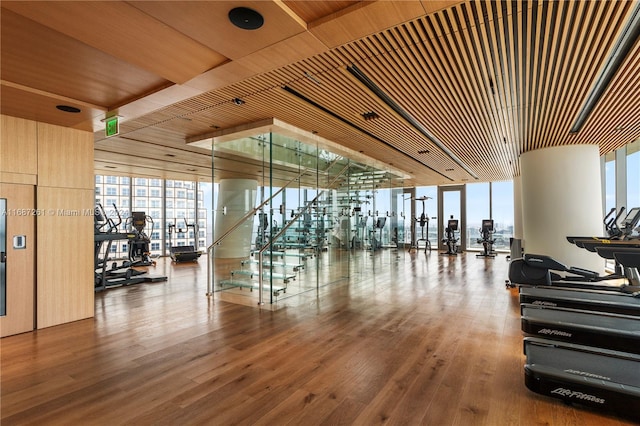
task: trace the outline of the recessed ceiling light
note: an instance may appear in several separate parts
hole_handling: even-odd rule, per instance
[[[56,108],[61,111],[71,113],[78,113],[82,111],[78,108],[72,106],[66,105],[57,105]]]
[[[237,105],[242,105],[246,102],[239,98],[234,98],[233,101],[234,104]]]
[[[376,112],[372,111],[368,111],[361,114],[363,118],[367,121],[379,118],[379,116]]]
[[[254,30],[260,28],[264,24],[264,19],[260,13],[252,9],[244,7],[237,7],[228,12],[228,17],[232,24],[239,28],[247,30]]]

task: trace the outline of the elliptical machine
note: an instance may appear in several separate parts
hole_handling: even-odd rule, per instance
[[[494,232],[494,221],[491,219],[482,219],[482,226],[479,231],[482,237],[477,239],[477,243],[483,245],[483,252],[475,256],[477,257],[482,257],[493,258],[496,256],[496,252],[493,249],[494,239],[491,237]]]
[[[156,262],[151,259],[150,246],[151,240],[148,234],[144,230],[149,222],[151,225],[151,234],[153,233],[154,227],[153,219],[144,212],[132,212],[126,223],[129,229],[128,256],[129,256],[130,266],[155,266]]]
[[[447,252],[443,252],[440,254],[447,255],[457,255],[457,243],[460,239],[455,237],[458,230],[458,220],[454,219],[452,214],[445,229],[445,233],[446,237],[442,239],[442,243],[446,244],[447,248]]]

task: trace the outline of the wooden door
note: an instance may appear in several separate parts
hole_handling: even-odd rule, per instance
[[[0,199],[6,200],[0,212],[4,219],[5,231],[5,245],[6,261],[4,265],[5,269],[5,315],[0,316],[0,338],[11,335],[34,330],[35,326],[34,314],[35,276],[35,222],[36,216],[39,212],[35,209],[35,186],[28,185],[0,183]]]

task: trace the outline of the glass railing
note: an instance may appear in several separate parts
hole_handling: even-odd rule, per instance
[[[216,183],[231,180],[238,183],[236,192],[220,189],[214,209],[214,242],[209,251],[209,272],[208,295],[218,294],[226,300],[246,304],[279,303],[351,277],[350,260],[356,252],[374,252],[402,247],[405,239],[404,213],[402,209],[402,179],[385,170],[380,170],[331,151],[330,147],[316,141],[316,137],[303,141],[275,132],[264,132],[248,136],[246,129],[241,138],[233,139],[226,136],[218,141],[213,138],[213,178]],[[230,216],[234,218],[233,224],[219,225]],[[230,205],[239,200],[238,206],[232,212]],[[233,233],[243,234],[240,238],[231,237]]]

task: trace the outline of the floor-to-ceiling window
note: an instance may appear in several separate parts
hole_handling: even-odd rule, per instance
[[[482,243],[477,243],[480,236],[482,221],[485,219],[491,219],[490,204],[490,183],[487,182],[483,183],[466,184],[467,232],[467,248],[478,249],[482,247]]]
[[[610,153],[605,156],[604,185],[605,189],[604,196],[605,207],[605,211],[608,212],[612,209],[615,209],[617,205],[616,202],[616,176],[615,157],[615,153]]]
[[[629,208],[640,207],[640,140],[639,140],[628,145],[627,146],[627,165],[626,169],[627,175],[627,205]]]
[[[147,222],[143,230],[150,238],[150,253],[156,256],[167,255],[170,246],[196,245],[202,251],[210,241],[208,230],[212,229],[209,219],[211,207],[212,187],[211,183],[199,183],[188,181],[166,180],[151,178],[110,176],[106,175],[95,175],[95,194],[96,202],[103,206],[104,211],[117,227],[119,233],[130,231],[132,212],[144,212],[147,216]],[[126,258],[128,254],[128,241],[119,240],[111,245],[110,258]],[[168,230],[170,224],[176,225],[169,236]],[[204,195],[206,191],[208,200]]]
[[[514,197],[513,199],[514,190],[513,181],[491,182],[491,194],[492,218],[494,221],[494,227],[495,231],[493,235],[494,243],[494,249],[501,250],[501,249],[508,250],[510,246],[510,240],[513,236],[514,226]]]

